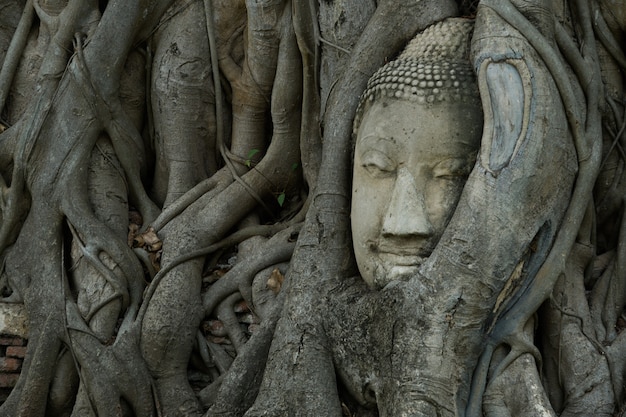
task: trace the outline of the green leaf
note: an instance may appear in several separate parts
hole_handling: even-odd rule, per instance
[[[282,207],[285,201],[286,196],[284,192],[277,196],[277,201],[280,207]]]
[[[256,154],[260,152],[260,150],[258,149],[251,149],[249,152],[245,161],[245,165],[249,168],[251,168],[251,164],[252,164],[251,158]]]

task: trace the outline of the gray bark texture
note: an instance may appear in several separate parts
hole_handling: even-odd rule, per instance
[[[625,7],[619,0],[99,0],[0,0],[0,296],[3,302],[23,303],[29,315],[28,349],[19,382],[0,408],[0,416],[208,417],[313,416],[395,417],[624,416],[626,361],[626,223],[623,218],[626,193]],[[475,20],[468,61],[476,73],[484,117],[481,146],[456,209],[436,247],[415,275],[373,290],[359,277],[353,253],[350,220],[353,122],[361,94],[376,70],[396,57],[415,34],[446,18],[461,16]]]

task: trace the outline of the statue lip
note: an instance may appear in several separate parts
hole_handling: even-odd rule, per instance
[[[409,250],[405,248],[400,249],[396,248],[387,248],[384,250],[379,250],[377,254],[378,256],[383,262],[400,267],[416,267],[421,265],[427,257],[425,256],[421,256],[421,251]]]
[[[417,266],[421,265],[425,258],[414,254],[400,254],[393,252],[379,252],[378,255],[381,259],[389,263],[399,266],[409,267],[412,266]]]
[[[387,242],[379,242],[372,247],[379,256],[387,258],[395,263],[408,266],[413,265],[419,265],[429,256],[432,251],[429,250],[420,245],[404,244],[394,244]]]

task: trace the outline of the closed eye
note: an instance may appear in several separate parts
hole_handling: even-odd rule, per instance
[[[371,175],[375,178],[382,178],[390,176],[394,174],[396,170],[396,163],[384,153],[377,150],[370,149],[361,154],[361,166]]]
[[[468,159],[464,158],[450,158],[440,162],[433,167],[433,176],[437,178],[446,179],[454,179],[467,177],[470,173],[472,168],[472,165]]]

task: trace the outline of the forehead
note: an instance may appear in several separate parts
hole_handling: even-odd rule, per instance
[[[378,143],[389,142],[397,145],[406,142],[426,142],[433,146],[442,147],[465,147],[476,149],[479,143],[482,130],[482,112],[479,101],[474,105],[463,103],[446,101],[429,104],[424,104],[403,100],[384,99],[372,103],[365,111],[361,124],[357,133],[357,146],[374,146]]]

